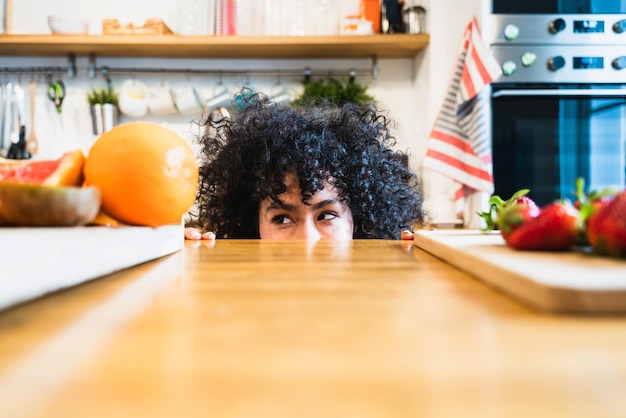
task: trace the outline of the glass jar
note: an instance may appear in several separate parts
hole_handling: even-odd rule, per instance
[[[176,33],[179,35],[207,35],[208,19],[208,12],[206,2],[199,0],[177,0],[177,12]]]
[[[313,26],[315,29],[315,35],[337,35],[339,32],[339,7],[336,0],[317,0],[314,16],[315,21]]]

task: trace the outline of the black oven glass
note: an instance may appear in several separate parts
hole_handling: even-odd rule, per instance
[[[574,199],[575,178],[580,177],[586,178],[587,189],[601,190],[608,187],[626,188],[626,86],[624,86],[624,95],[608,97],[601,95],[594,96],[592,91],[571,96],[545,95],[545,91],[534,96],[531,89],[519,90],[517,94],[497,95],[498,88],[494,88],[492,102],[492,142],[495,193],[506,199],[518,190],[526,187],[531,190],[530,195],[537,203],[543,205],[560,198]]]
[[[615,14],[626,13],[626,1],[622,0],[492,0],[493,13],[506,14]]]

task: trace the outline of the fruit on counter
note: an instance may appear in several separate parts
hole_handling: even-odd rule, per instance
[[[61,157],[56,159],[40,160],[8,160],[0,159],[0,182],[11,182],[37,184],[53,186],[77,186],[81,185],[83,177],[83,169],[85,157],[81,150],[75,150],[64,153]]]
[[[578,240],[580,228],[580,212],[567,200],[554,202],[542,207],[537,215],[525,219],[511,228],[509,233],[502,234],[505,241],[510,247],[521,250],[564,251],[571,249]],[[499,221],[500,225],[507,223],[505,216]]]
[[[502,236],[506,239],[517,229],[525,224],[531,219],[536,217],[540,214],[541,210],[534,201],[524,194],[528,191],[523,189],[523,194],[516,193],[513,197],[497,211],[496,220],[498,227],[501,231]]]
[[[506,244],[513,248],[524,250],[561,250],[590,248],[595,254],[626,258],[626,190],[607,189],[599,191],[593,190],[588,193],[584,193],[584,180],[580,178],[576,180],[576,199],[573,204],[568,200],[559,200],[538,209],[532,200],[526,199],[527,189],[521,190],[505,201],[498,196],[491,196],[489,212],[478,213],[487,223],[485,230],[500,229]]]
[[[100,206],[100,191],[94,187],[55,186],[5,181],[0,181],[0,225],[32,226],[78,226],[90,223],[98,213]]]
[[[485,231],[497,229],[501,229],[498,218],[502,218],[502,213],[508,213],[507,218],[507,224],[502,232],[503,234],[508,233],[517,225],[523,223],[527,218],[536,216],[539,212],[539,208],[533,200],[527,196],[529,189],[521,189],[513,194],[509,199],[503,200],[500,196],[496,195],[492,196],[489,201],[489,212],[476,213],[485,221]]]
[[[181,224],[183,216],[190,208],[196,197],[198,182],[198,166],[195,154],[190,145],[176,133],[158,124],[149,122],[133,122],[120,125],[101,135],[95,142],[91,148],[85,162],[84,172],[86,185],[98,187],[102,195],[102,209],[112,217],[126,224],[156,227],[168,224]]]
[[[487,223],[485,230],[499,229],[507,245],[513,248],[521,250],[550,251],[564,251],[572,248],[579,238],[581,221],[579,211],[567,200],[556,201],[541,208],[528,196],[529,189],[522,189],[515,193],[507,201],[496,195],[490,198],[490,210],[479,214]]]
[[[588,217],[587,226],[587,238],[592,248],[595,253],[618,257],[626,257],[626,190],[617,193],[612,199],[606,199],[602,205],[598,205],[595,211]]]
[[[57,159],[37,160],[0,160],[0,225],[33,226],[74,226],[88,224],[98,212],[100,205],[100,192],[94,188],[82,189],[83,171],[85,156],[81,150],[73,150],[65,153]]]
[[[619,191],[612,189],[608,189],[600,191],[593,190],[588,193],[584,193],[585,185],[585,181],[581,178],[577,178],[575,183],[576,187],[576,200],[574,204],[581,214],[581,231],[579,239],[579,245],[589,245],[588,232],[587,232],[590,217],[610,202]]]

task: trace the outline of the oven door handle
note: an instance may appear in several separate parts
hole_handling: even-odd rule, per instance
[[[515,96],[543,96],[566,97],[570,96],[601,97],[605,97],[626,98],[626,90],[608,89],[503,89],[492,92],[492,98]]]

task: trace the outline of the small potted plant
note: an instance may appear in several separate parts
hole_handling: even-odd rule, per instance
[[[368,86],[356,82],[354,78],[340,79],[332,77],[328,77],[317,80],[305,80],[303,93],[291,103],[297,106],[307,101],[323,98],[332,103],[340,106],[348,102],[358,103],[362,105],[375,102],[375,98],[367,93]]]
[[[87,95],[87,100],[90,106],[92,120],[93,134],[99,135],[110,130],[117,124],[118,118],[118,100],[119,96],[117,91],[110,85],[103,87],[95,87],[90,90]]]

